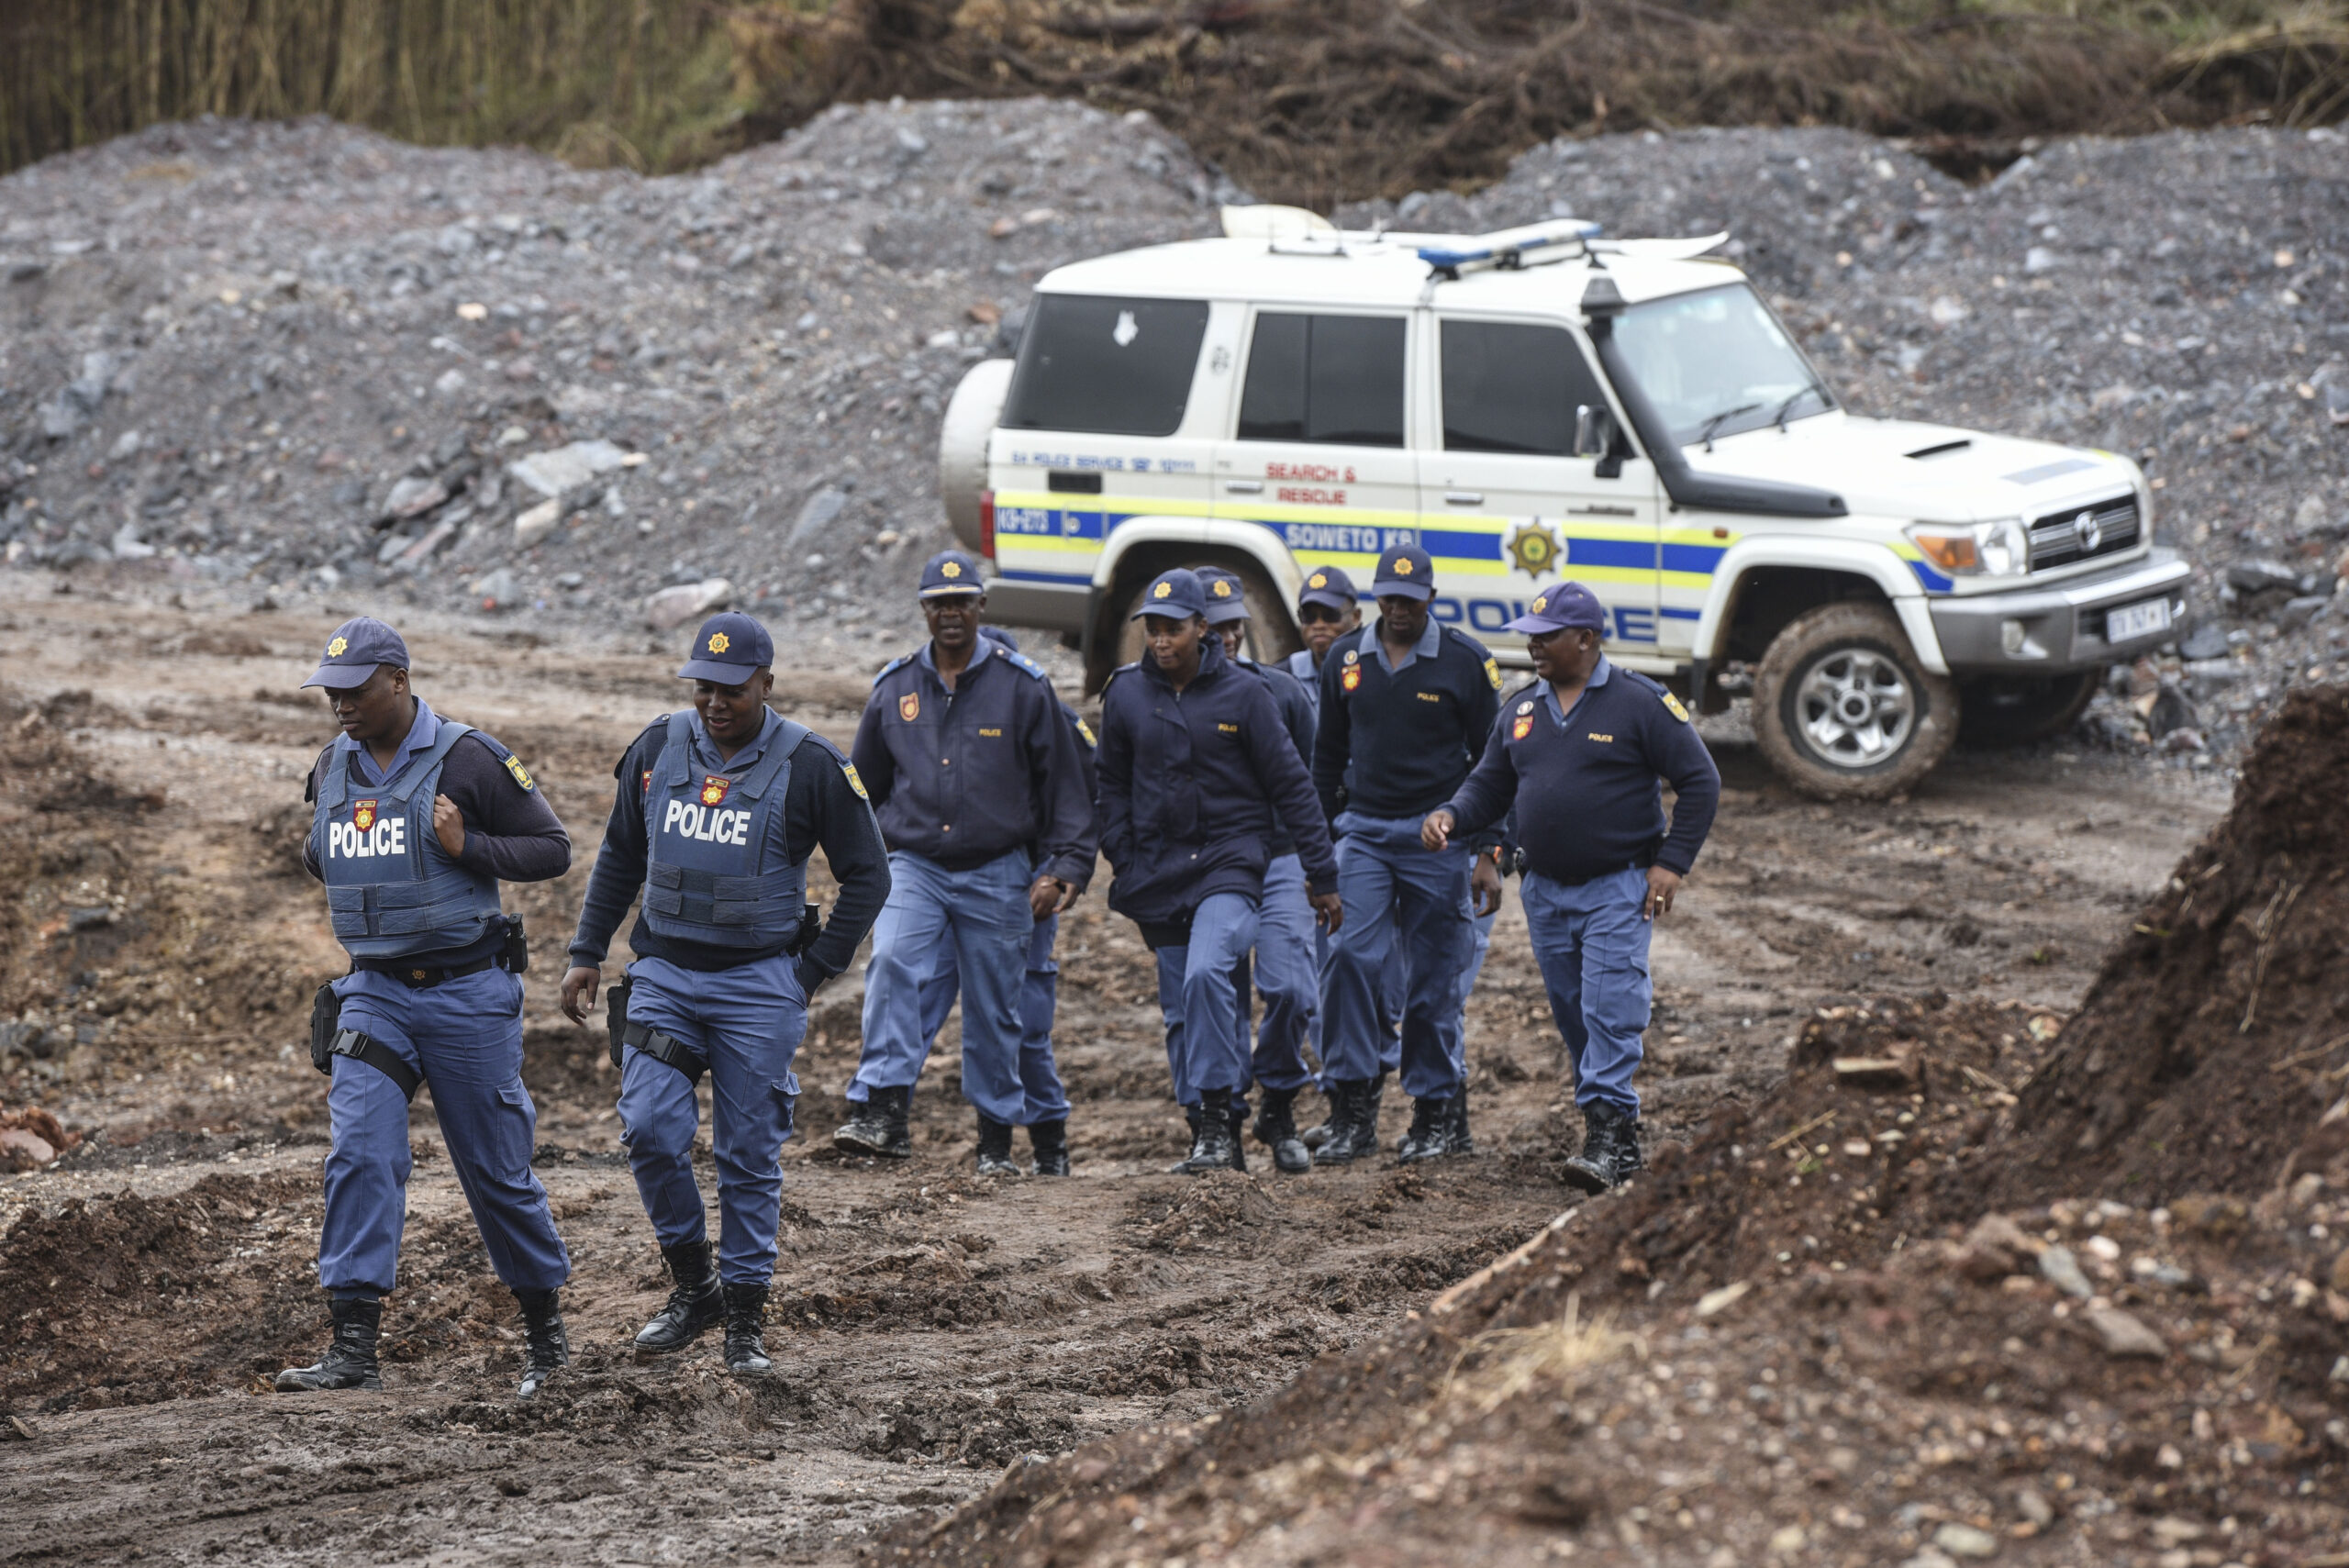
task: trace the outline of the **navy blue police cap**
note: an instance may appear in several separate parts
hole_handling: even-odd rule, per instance
[[[1434,592],[1434,573],[1431,558],[1422,549],[1406,545],[1388,550],[1380,556],[1373,586],[1374,596],[1401,595],[1425,601],[1432,598]]]
[[[1207,611],[1206,593],[1198,576],[1189,569],[1177,567],[1162,573],[1144,590],[1140,605],[1130,618],[1138,619],[1145,616],[1158,616],[1179,619],[1196,616],[1204,617]]]
[[[410,667],[410,655],[399,633],[385,622],[373,617],[362,617],[350,619],[338,628],[327,642],[317,670],[302,686],[348,690],[363,684],[382,664],[405,670]]]
[[[1358,605],[1358,595],[1349,576],[1341,569],[1331,566],[1315,568],[1308,574],[1298,597],[1299,607],[1310,604],[1318,604],[1342,613]]]
[[[1204,590],[1205,617],[1210,626],[1248,619],[1251,616],[1244,598],[1244,583],[1237,573],[1220,567],[1204,566],[1193,570]]]
[[[1602,606],[1589,589],[1577,583],[1568,582],[1550,585],[1537,592],[1527,613],[1507,623],[1503,629],[1529,635],[1541,635],[1572,628],[1604,631],[1605,620]]]
[[[958,550],[947,550],[935,555],[925,564],[920,579],[918,596],[925,600],[965,595],[984,595],[985,589],[980,563],[973,557]]]
[[[774,645],[770,634],[754,617],[740,612],[722,612],[707,619],[696,634],[688,661],[676,672],[679,678],[708,681],[723,685],[740,685],[749,681],[759,668],[774,664]]]

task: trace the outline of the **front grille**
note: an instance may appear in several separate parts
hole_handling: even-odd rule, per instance
[[[2141,522],[2134,494],[2035,518],[2031,527],[2031,569],[2039,570],[2128,550],[2138,544]],[[2081,518],[2091,519],[2084,536]]]

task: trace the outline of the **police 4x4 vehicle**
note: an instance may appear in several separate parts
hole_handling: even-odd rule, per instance
[[[1478,237],[1344,233],[1297,208],[1228,208],[1223,238],[1163,245],[1063,266],[1041,279],[1013,358],[980,361],[955,392],[941,430],[941,493],[959,537],[992,562],[991,618],[1054,630],[1085,652],[1092,684],[1140,651],[1132,601],[1172,564],[1222,563],[1243,576],[1261,657],[1296,648],[1292,606],[1304,573],[1334,563],[1363,583],[1382,547],[1414,540],[1438,563],[1435,616],[1484,639],[1504,663],[1525,663],[1521,641],[1501,632],[1541,581],[1570,576],[1602,597],[1611,659],[1668,683],[1702,712],[1725,707],[1724,667],[1751,668],[1754,729],[1769,762],[1797,785],[1825,797],[1882,797],[1908,788],[1965,731],[1981,741],[2037,740],[2069,727],[2107,666],[2169,639],[2184,610],[2185,563],[2151,543],[2151,493],[2138,466],[2115,454],[1850,413],[1741,272],[1705,254],[1724,239],[1606,240],[1593,223],[1564,219]]]

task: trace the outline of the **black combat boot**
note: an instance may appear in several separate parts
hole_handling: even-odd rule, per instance
[[[763,1332],[764,1309],[769,1293],[767,1284],[729,1284],[722,1285],[725,1318],[724,1356],[729,1372],[739,1377],[762,1376],[773,1372],[773,1362],[764,1351]]]
[[[1245,1174],[1248,1169],[1245,1151],[1248,1115],[1248,1108],[1243,1094],[1230,1095],[1228,1102],[1227,1118],[1231,1141],[1231,1169]]]
[[[1033,1124],[1029,1129],[1033,1156],[1032,1173],[1041,1176],[1067,1176],[1072,1173],[1066,1140],[1066,1122],[1064,1118]]]
[[[1466,1142],[1465,1094],[1453,1096],[1430,1096],[1415,1100],[1412,1123],[1398,1150],[1398,1162],[1408,1164],[1464,1152],[1473,1152],[1473,1145]]]
[[[524,1320],[525,1339],[524,1364],[518,1396],[529,1399],[545,1385],[554,1370],[567,1365],[570,1358],[566,1333],[561,1314],[558,1289],[540,1291],[514,1291]]]
[[[1277,1170],[1290,1174],[1309,1172],[1314,1160],[1294,1125],[1293,1107],[1297,1091],[1265,1090],[1253,1129],[1255,1140],[1271,1149]]]
[[[721,1319],[725,1311],[723,1294],[713,1269],[707,1240],[662,1249],[674,1284],[667,1302],[635,1337],[634,1347],[640,1358],[674,1353],[691,1344],[708,1327]]]
[[[378,1391],[382,1386],[376,1347],[382,1310],[379,1298],[332,1299],[329,1304],[334,1334],[328,1348],[317,1362],[303,1368],[286,1368],[275,1375],[274,1387],[281,1392],[359,1389]]]
[[[1202,1103],[1197,1115],[1194,1141],[1190,1155],[1173,1168],[1176,1173],[1197,1174],[1232,1168],[1235,1140],[1227,1092],[1209,1091],[1202,1093]]]
[[[982,1113],[978,1117],[979,1133],[976,1161],[978,1173],[985,1175],[1018,1175],[1023,1173],[1011,1157],[1013,1129],[1011,1124],[994,1120]]]
[[[1196,1106],[1182,1106],[1184,1117],[1189,1130],[1193,1146],[1197,1145],[1201,1132],[1202,1119],[1199,1107]],[[1167,1173],[1188,1173],[1188,1154],[1185,1158],[1166,1167]]]
[[[1582,1151],[1564,1163],[1563,1175],[1572,1184],[1595,1195],[1617,1186],[1644,1166],[1638,1144],[1636,1121],[1613,1106],[1598,1102],[1586,1108],[1584,1115],[1586,1130]]]
[[[1343,1164],[1375,1152],[1375,1126],[1366,1114],[1370,1104],[1371,1080],[1329,1080],[1324,1086],[1330,1102],[1330,1135],[1312,1156],[1320,1164]]]
[[[911,1085],[872,1089],[867,1101],[848,1103],[848,1120],[832,1135],[835,1147],[846,1153],[897,1159],[909,1158],[911,1151],[908,1119]]]

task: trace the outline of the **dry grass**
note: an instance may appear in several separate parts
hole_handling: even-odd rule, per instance
[[[321,111],[424,142],[528,141],[581,162],[679,169],[794,126],[829,103],[874,97],[1046,94],[1150,111],[1264,195],[1325,208],[1341,199],[1492,180],[1524,148],[1554,136],[1704,124],[1842,125],[1965,150],[2045,134],[2143,132],[2176,125],[2326,122],[2349,112],[2349,0],[25,0],[0,8],[0,168],[167,118],[206,113],[273,117]]]
[[[1586,1319],[1582,1316],[1578,1294],[1570,1293],[1563,1314],[1555,1322],[1486,1331],[1466,1343],[1454,1360],[1442,1391],[1444,1400],[1484,1416],[1529,1393],[1572,1393],[1586,1372],[1641,1347],[1636,1337],[1616,1330],[1606,1316]]]

